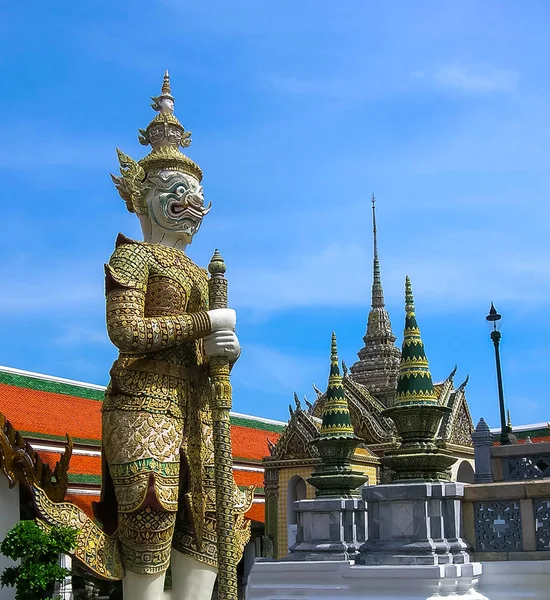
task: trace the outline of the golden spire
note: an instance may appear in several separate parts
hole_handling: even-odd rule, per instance
[[[409,276],[406,276],[405,289],[405,305],[406,315],[403,341],[395,404],[412,404],[416,403],[431,404],[437,403],[437,398],[433,383],[432,378],[416,318],[414,300]]]
[[[163,169],[172,169],[181,170],[193,176],[200,182],[202,178],[202,172],[198,165],[180,152],[179,148],[187,148],[191,143],[191,132],[186,130],[174,114],[174,98],[171,93],[170,73],[166,70],[163,79],[160,96],[152,97],[152,108],[158,113],[144,130],[139,129],[139,140],[142,145],[151,145],[153,150],[150,154],[139,162],[144,169],[146,173]]]
[[[373,192],[371,201],[372,205],[373,240],[373,272],[372,295],[372,308],[385,308],[384,299],[380,273],[380,264],[378,252],[376,219],[375,196]]]
[[[366,386],[370,393],[387,406],[395,394],[400,358],[400,351],[395,345],[396,338],[392,330],[390,318],[385,306],[383,290],[381,280],[380,263],[377,239],[376,200],[374,192],[371,199],[372,207],[373,261],[373,271],[371,305],[372,307],[368,315],[367,329],[363,339],[364,345],[358,353],[359,360],[351,366],[352,377],[359,383]]]
[[[162,88],[162,94],[165,95],[170,95],[171,93],[170,79],[169,72],[170,71],[166,70],[164,76]]]

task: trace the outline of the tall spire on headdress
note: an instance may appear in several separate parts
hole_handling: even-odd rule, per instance
[[[142,145],[151,145],[153,149],[151,153],[139,162],[146,172],[164,170],[180,170],[193,176],[200,181],[202,177],[202,172],[199,166],[181,152],[179,148],[188,148],[191,143],[191,132],[186,130],[174,114],[174,98],[171,91],[170,73],[166,70],[163,79],[160,95],[151,98],[152,102],[151,107],[158,113],[149,124],[145,130],[139,129],[139,140]]]
[[[400,356],[399,349],[394,345],[396,338],[392,331],[389,315],[385,307],[384,297],[381,279],[380,261],[378,250],[375,197],[373,193],[371,201],[372,207],[373,253],[372,308],[369,314],[366,334],[363,338],[364,346],[358,353],[359,360],[351,368],[352,378],[357,382],[366,386],[371,393],[386,405],[390,403],[395,393]]]
[[[165,95],[170,95],[171,93],[170,79],[169,72],[170,71],[166,70],[164,76],[162,90],[162,94]]]
[[[417,322],[410,278],[407,275],[405,287],[405,305],[406,312],[404,334],[395,405],[410,404],[433,404],[438,403],[427,358]]]

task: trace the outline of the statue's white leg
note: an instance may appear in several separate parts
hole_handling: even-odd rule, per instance
[[[210,600],[217,575],[217,569],[200,562],[172,548],[171,562],[172,582],[172,600]]]
[[[126,569],[126,574],[122,581],[123,587],[123,600],[162,600],[164,597],[164,587],[165,573],[152,575],[142,574],[137,574]]]

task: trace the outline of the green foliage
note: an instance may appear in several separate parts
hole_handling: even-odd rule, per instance
[[[67,527],[52,527],[48,532],[44,531],[33,521],[21,521],[13,529],[9,531],[0,545],[0,552],[14,561],[20,560],[20,565],[6,568],[0,578],[1,586],[16,587],[15,600],[36,600],[40,599],[53,600],[50,593],[56,582],[60,582],[71,573],[59,565],[59,555],[71,552],[76,545],[78,530]]]

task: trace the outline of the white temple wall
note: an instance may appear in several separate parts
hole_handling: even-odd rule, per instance
[[[19,522],[20,518],[19,485],[16,485],[13,489],[9,489],[8,482],[4,476],[0,474],[0,540],[3,540],[7,532],[15,526]],[[0,600],[13,600],[15,596],[15,588],[0,588]],[[0,573],[2,573],[6,567],[16,564],[0,554]]]
[[[455,482],[456,481],[463,483],[474,483],[473,479],[473,475],[475,472],[475,462],[473,456],[468,458],[464,457],[460,457],[454,464],[451,468],[451,481]],[[465,478],[470,479],[471,474],[471,481],[464,481]],[[467,477],[462,476],[466,472]],[[471,466],[471,471],[468,466],[468,465]]]

